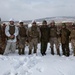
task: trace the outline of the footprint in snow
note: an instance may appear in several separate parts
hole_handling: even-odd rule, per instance
[[[44,68],[40,67],[39,67],[35,69],[38,71],[41,72],[45,71],[44,70]]]

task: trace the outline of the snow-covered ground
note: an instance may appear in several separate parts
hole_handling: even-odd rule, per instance
[[[56,55],[56,48],[55,51],[55,55],[51,55],[50,52],[50,46],[48,43],[47,53],[46,51],[47,55],[46,56],[42,56],[40,53],[40,44],[38,44],[38,51],[37,55],[33,54],[32,55],[28,55],[28,46],[27,46],[25,51],[25,55],[18,55],[18,54],[17,50],[15,54],[9,54],[8,56],[0,55],[0,75],[75,75],[75,57],[74,57],[72,52],[73,52],[71,48],[71,47],[70,45],[71,53],[70,51],[71,55],[68,57],[62,55],[60,56]],[[61,50],[61,47],[60,48]]]

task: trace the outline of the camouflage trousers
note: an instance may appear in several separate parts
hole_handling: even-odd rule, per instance
[[[2,43],[4,42],[2,40],[0,36],[0,54],[3,54],[4,52],[6,43]]]
[[[21,37],[19,40],[19,48],[22,48],[20,49],[25,48],[25,37]]]
[[[50,38],[50,46],[52,49],[55,43],[56,49],[60,48],[59,47],[59,42],[57,38],[55,36],[54,38]]]
[[[51,36],[50,41],[51,53],[53,55],[54,55],[54,51],[53,47],[54,49],[54,43],[57,51],[57,55],[60,55],[59,46],[59,42],[57,37],[52,37]]]
[[[71,42],[74,53],[74,57],[75,55],[75,39],[71,39]]]
[[[25,37],[20,37],[19,40],[19,53],[18,51],[19,55],[24,54],[25,54],[24,49],[25,51],[25,44],[26,40]]]
[[[37,50],[38,38],[34,38],[30,41],[29,42],[29,54],[33,53],[32,52],[33,47],[34,49],[34,53],[38,52],[37,51]]]

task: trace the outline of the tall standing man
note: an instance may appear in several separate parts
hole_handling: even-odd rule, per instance
[[[23,21],[21,19],[19,22],[20,26],[19,27],[19,37],[18,35],[19,41],[19,53],[18,51],[19,55],[24,54],[25,54],[24,49],[25,51],[25,44],[27,36],[27,29],[24,25]]]
[[[61,40],[62,48],[63,55],[68,56],[70,55],[69,45],[69,41],[70,31],[66,28],[66,24],[64,22],[62,25],[62,29],[60,31]]]
[[[6,38],[5,32],[6,24],[4,22],[1,28],[2,34],[2,44],[3,54],[5,50],[7,37]]]
[[[50,39],[50,43],[51,47],[50,45],[51,49],[51,54],[54,55],[54,44],[55,44],[57,52],[57,55],[60,55],[59,45],[58,38],[58,34],[57,27],[55,25],[54,19],[51,23],[50,30],[49,29],[50,34],[49,35]]]
[[[70,36],[70,40],[72,45],[74,55],[75,57],[75,25],[72,25],[72,28]]]
[[[49,28],[47,24],[47,21],[45,19],[42,23],[42,25],[40,29],[41,33],[41,53],[44,57],[45,54],[46,56],[47,44],[49,40]]]
[[[28,30],[28,34],[29,46],[29,55],[32,54],[32,49],[34,48],[34,52],[33,53],[37,53],[37,49],[38,39],[40,38],[41,34],[40,33],[40,29],[38,27],[36,22],[34,21],[33,20],[32,25]]]
[[[14,53],[16,49],[16,44],[17,38],[16,38],[18,34],[18,30],[17,26],[14,25],[14,20],[12,19],[9,20],[9,25],[7,25],[5,29],[5,33],[7,37],[7,43],[6,48],[4,54],[5,55],[6,55],[11,52]]]

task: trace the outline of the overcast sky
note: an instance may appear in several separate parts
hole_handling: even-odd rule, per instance
[[[2,19],[3,20],[9,20],[10,18],[14,18],[16,20],[25,20],[34,19],[47,17],[62,16],[75,16],[75,0],[0,0],[0,16]]]

